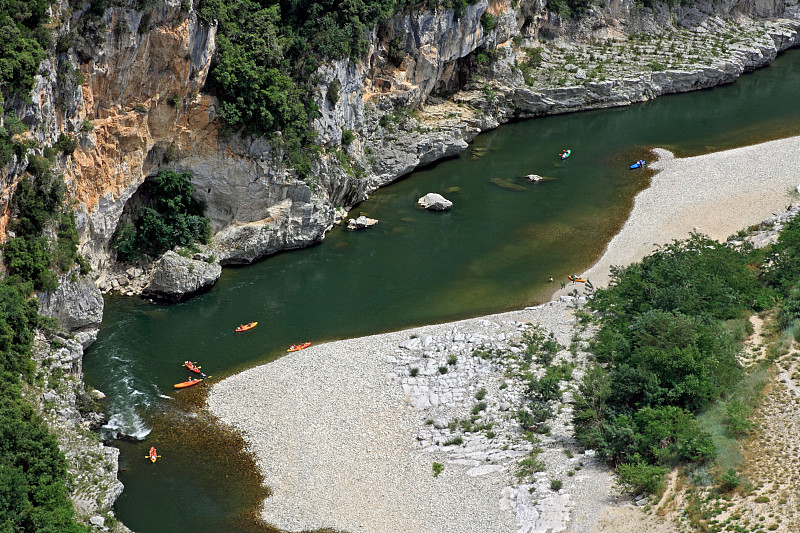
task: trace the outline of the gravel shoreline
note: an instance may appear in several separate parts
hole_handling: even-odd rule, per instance
[[[502,363],[473,355],[478,348],[513,350],[529,324],[540,324],[567,347],[575,337],[574,302],[566,294],[581,285],[571,284],[554,294],[556,301],[523,310],[318,345],[223,380],[212,387],[208,401],[210,411],[225,423],[242,431],[272,493],[261,509],[265,521],[289,531],[327,527],[354,532],[403,532],[460,533],[562,531],[589,533],[595,530],[615,495],[609,473],[589,454],[583,455],[571,440],[568,408],[552,421],[552,432],[540,444],[548,471],[518,486],[513,475],[517,460],[533,448],[510,429],[519,388],[498,386],[504,380]],[[628,265],[653,251],[655,245],[686,237],[694,230],[721,240],[782,210],[791,202],[786,192],[799,183],[800,137],[796,137],[692,158],[678,159],[661,149],[651,187],[638,195],[627,223],[611,241],[600,260],[584,274],[596,287],[607,284],[611,265]],[[497,435],[467,433],[461,446],[444,446],[442,441],[452,430],[439,423],[470,413],[478,389],[488,389],[485,419],[496,423]],[[563,351],[558,356],[579,363],[581,353]],[[550,479],[563,479],[563,490],[549,491]],[[452,372],[442,375],[437,370],[452,356]],[[445,466],[440,476],[431,473],[434,461]]]

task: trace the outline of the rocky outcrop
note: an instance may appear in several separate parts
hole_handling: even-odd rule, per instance
[[[74,272],[59,277],[57,290],[42,292],[36,294],[39,304],[39,314],[56,318],[63,329],[72,334],[81,344],[84,349],[96,340],[102,318],[104,305],[102,295],[89,276],[83,275]]]
[[[167,251],[156,264],[153,272],[151,282],[143,289],[143,295],[155,299],[176,302],[208,289],[216,282],[221,273],[221,267],[218,262],[211,261],[199,254],[193,257],[184,257],[172,251]]]
[[[429,210],[440,211],[445,211],[451,209],[453,205],[453,203],[437,193],[428,193],[417,200],[417,205]]]
[[[104,418],[102,414],[90,411],[83,413],[78,409],[79,399],[91,396],[83,390],[82,362],[83,349],[80,343],[65,336],[56,335],[50,340],[38,333],[34,339],[33,359],[37,366],[36,373],[43,378],[35,384],[26,387],[24,394],[38,409],[53,435],[57,438],[59,447],[64,454],[71,477],[70,493],[79,521],[94,525],[97,531],[109,531],[117,533],[129,533],[128,529],[114,518],[112,506],[123,490],[123,484],[117,479],[119,450],[104,445],[95,435],[84,428],[90,421]]]
[[[363,215],[356,218],[348,220],[347,227],[348,230],[353,230],[353,231],[366,229],[375,225],[379,222],[375,219],[369,218]]]

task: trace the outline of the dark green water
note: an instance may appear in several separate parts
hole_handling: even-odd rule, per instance
[[[290,343],[351,337],[517,308],[546,300],[554,287],[546,278],[564,279],[568,273],[581,272],[595,261],[628,214],[635,194],[648,184],[646,173],[627,169],[634,160],[649,157],[648,148],[668,147],[680,155],[698,154],[800,134],[800,50],[780,56],[771,66],[743,77],[733,85],[700,92],[665,97],[634,106],[551,117],[510,124],[479,137],[463,155],[419,171],[377,193],[352,213],[362,212],[381,221],[371,230],[355,233],[334,229],[321,245],[272,257],[248,268],[227,269],[211,292],[177,305],[156,305],[135,299],[108,297],[100,336],[85,356],[86,383],[107,393],[116,425],[146,437],[139,443],[121,442],[121,479],[126,487],[115,508],[119,518],[138,533],[262,531],[249,517],[260,498],[257,473],[233,442],[195,414],[204,394],[200,387],[174,392],[171,385],[189,376],[181,364],[186,358],[197,361],[215,378],[280,356]],[[441,192],[455,203],[452,212],[432,213],[414,207],[416,199],[428,192]],[[247,333],[235,334],[235,325],[257,319],[260,325]],[[152,444],[163,456],[154,466],[143,458]],[[532,172],[549,178],[533,185],[521,177]],[[562,162],[556,155],[564,148],[571,148],[573,156]]]

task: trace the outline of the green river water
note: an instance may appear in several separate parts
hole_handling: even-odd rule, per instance
[[[84,365],[86,383],[107,393],[111,425],[144,439],[136,442],[114,441],[121,448],[120,477],[126,488],[114,508],[119,519],[139,533],[204,533],[269,531],[251,518],[263,494],[253,462],[241,450],[241,442],[208,421],[199,409],[205,395],[202,386],[174,392],[172,385],[187,378],[183,360],[197,360],[212,380],[281,356],[288,345],[307,340],[317,343],[519,308],[546,301],[554,288],[547,277],[559,280],[590,267],[625,220],[637,192],[648,185],[648,173],[627,169],[637,158],[649,159],[651,147],[665,147],[681,155],[694,155],[800,134],[800,49],[781,55],[770,67],[744,76],[732,85],[694,93],[668,96],[628,107],[541,118],[509,124],[478,137],[464,154],[418,171],[376,193],[353,211],[381,220],[376,227],[360,233],[334,228],[321,245],[274,256],[249,267],[226,268],[212,291],[176,305],[153,304],[136,298],[107,297],[103,324],[97,341],[86,353]],[[428,192],[440,192],[455,203],[452,210],[443,214],[415,208],[416,199]],[[257,320],[258,327],[241,335],[233,332],[236,324]],[[152,444],[163,457],[154,465],[144,458]],[[533,172],[549,179],[534,185],[522,177]],[[565,147],[573,152],[564,162],[556,156]]]

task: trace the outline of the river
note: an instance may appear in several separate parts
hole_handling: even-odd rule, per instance
[[[106,392],[113,424],[144,439],[137,442],[115,441],[121,450],[120,477],[126,488],[114,508],[118,518],[138,533],[201,533],[270,531],[253,518],[264,495],[254,464],[241,449],[241,441],[214,425],[202,412],[203,386],[175,392],[171,386],[189,376],[181,362],[195,360],[215,379],[281,356],[288,345],[308,340],[315,343],[520,308],[547,300],[555,287],[547,278],[563,279],[590,266],[625,221],[636,193],[648,185],[649,174],[627,168],[636,160],[650,158],[649,148],[666,147],[680,156],[695,155],[800,134],[800,49],[781,55],[771,66],[744,76],[732,85],[659,99],[627,107],[540,118],[508,124],[478,137],[462,155],[426,167],[379,191],[350,214],[363,213],[380,221],[376,227],[359,233],[334,228],[321,245],[277,255],[248,267],[227,268],[211,291],[180,304],[166,305],[109,295],[98,340],[84,355],[85,383]],[[428,192],[439,192],[454,202],[454,209],[443,214],[415,208],[416,200]],[[235,333],[234,326],[254,320],[260,322],[251,332]],[[163,457],[154,465],[144,458],[152,444]],[[523,176],[534,173],[547,178],[539,183],[528,182]],[[573,152],[564,162],[557,156],[566,147]]]

